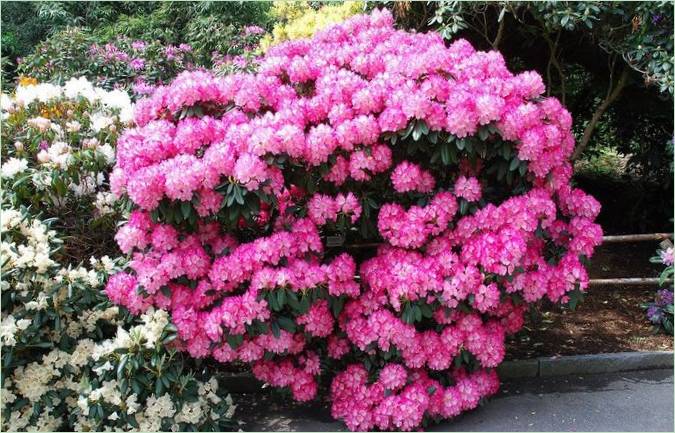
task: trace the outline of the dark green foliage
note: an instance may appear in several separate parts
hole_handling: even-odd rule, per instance
[[[68,27],[83,27],[93,29],[86,36],[101,44],[116,41],[120,35],[148,41],[158,40],[161,44],[174,44],[189,43],[194,44],[195,52],[203,64],[210,60],[212,51],[226,52],[230,46],[230,42],[243,26],[251,24],[266,26],[268,17],[266,13],[270,6],[271,2],[223,2],[207,1],[179,2],[169,1],[137,2],[131,1],[117,2],[62,1],[58,2],[2,2],[2,57],[8,57],[3,62],[3,76],[13,79],[18,58],[30,54],[38,43]]]

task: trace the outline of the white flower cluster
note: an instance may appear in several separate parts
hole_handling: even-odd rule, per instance
[[[152,357],[170,359],[163,340],[172,329],[167,311],[150,309],[132,322],[125,320],[118,307],[105,304],[102,289],[107,277],[118,270],[117,261],[104,256],[99,259],[91,257],[87,266],[63,266],[52,254],[59,243],[58,235],[46,225],[26,212],[4,205],[0,217],[0,232],[2,236],[3,278],[0,284],[3,293],[13,291],[12,302],[3,302],[0,320],[0,340],[3,358],[3,387],[0,393],[0,429],[8,431],[57,431],[62,430],[87,431],[157,431],[171,424],[177,431],[179,424],[195,431],[207,423],[214,425],[233,416],[234,407],[229,395],[218,395],[218,381],[201,382],[191,378],[194,396],[188,400],[167,391],[158,394],[146,391],[137,391],[122,383],[117,375],[123,353],[141,358],[141,363],[133,367],[144,374],[152,369]],[[116,329],[116,334],[101,338],[102,329]],[[58,316],[58,326],[45,318]],[[6,358],[17,361],[7,368]],[[166,361],[165,368],[171,368],[171,361]],[[99,416],[98,408],[103,408],[103,415]]]
[[[25,197],[30,196],[33,204],[38,204],[52,217],[66,208],[71,213],[86,213],[85,221],[121,212],[121,205],[109,191],[109,169],[115,162],[115,150],[118,133],[131,121],[133,109],[130,97],[122,90],[110,91],[96,87],[84,78],[72,78],[62,86],[46,83],[41,84],[19,85],[12,95],[2,94],[1,104],[3,123],[0,154],[2,158],[0,177],[9,186],[8,193]],[[72,221],[80,219],[76,214]]]
[[[0,245],[0,253],[3,257],[2,264],[2,270],[3,274],[11,271],[15,272],[21,270],[32,269],[38,274],[43,274],[56,263],[50,257],[52,248],[50,242],[55,235],[54,231],[48,230],[47,226],[40,221],[27,219],[22,213],[14,209],[4,209],[0,215],[0,229],[3,234],[3,239]]]
[[[37,101],[46,103],[62,97],[73,100],[80,98],[85,98],[91,103],[99,103],[105,107],[119,110],[119,118],[124,124],[132,119],[133,111],[130,97],[126,92],[119,90],[108,91],[104,89],[96,87],[84,77],[72,78],[62,86],[45,83],[16,87],[14,100],[3,94],[2,103],[2,111],[10,112],[17,107],[26,107]]]
[[[13,158],[8,159],[4,164],[3,162],[0,172],[0,176],[3,178],[12,178],[18,174],[24,172],[28,167],[28,161],[25,159]]]

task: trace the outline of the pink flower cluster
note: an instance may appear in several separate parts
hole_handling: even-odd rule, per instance
[[[432,379],[422,370],[408,371],[398,364],[390,363],[380,370],[379,377],[374,383],[368,384],[368,372],[361,365],[352,364],[336,376],[331,385],[331,397],[335,403],[332,407],[332,416],[342,419],[352,431],[371,431],[376,427],[383,431],[400,430],[409,431],[419,427],[425,415],[443,418],[449,418],[476,407],[482,398],[492,395],[498,390],[499,381],[494,371],[479,370],[471,374],[461,369],[454,370],[450,376],[454,384],[450,386],[443,386],[439,381]]]
[[[402,193],[413,191],[427,193],[433,190],[435,185],[435,179],[430,173],[422,169],[418,165],[405,161],[397,166],[393,171],[391,176],[391,180],[395,191]]]
[[[383,205],[378,216],[378,229],[383,238],[387,240],[391,245],[407,248],[419,248],[428,240],[429,236],[436,236],[445,230],[457,211],[457,203],[455,197],[448,192],[437,193],[427,207],[412,206],[406,211],[400,204],[392,203]]]
[[[362,210],[357,198],[352,192],[345,194],[339,194],[334,198],[321,194],[315,194],[309,201],[307,205],[308,213],[309,218],[316,224],[320,226],[325,224],[329,221],[335,222],[338,217],[338,213],[349,217],[351,223],[355,223],[360,217]]]
[[[115,236],[121,250],[131,256],[130,271],[112,276],[105,290],[110,299],[137,314],[153,306],[169,311],[178,331],[177,345],[194,357],[212,357],[220,362],[249,362],[256,377],[275,386],[287,387],[298,401],[314,399],[326,357],[348,366],[337,374],[331,385],[332,412],[352,429],[417,429],[425,417],[448,418],[475,407],[480,399],[494,393],[499,385],[494,369],[504,358],[506,336],[521,329],[527,304],[543,298],[565,302],[573,290],[585,290],[589,280],[580,258],[591,256],[603,233],[594,221],[600,209],[596,200],[570,185],[572,170],[568,159],[574,147],[570,115],[556,99],[543,97],[543,80],[535,73],[510,74],[499,52],[477,52],[462,39],[447,47],[439,35],[395,31],[390,13],[377,10],[317,33],[311,40],[294,40],[271,48],[260,60],[259,72],[217,77],[202,71],[184,73],[136,104],[135,126],[120,137],[111,185],[116,194],[127,194],[138,208]],[[481,160],[464,148],[457,168],[412,159],[405,140],[392,145],[387,137],[402,135],[411,122],[424,122],[429,130],[454,142],[489,125],[490,137],[484,145],[510,145],[523,165],[515,173],[526,190],[518,195],[492,187],[491,160]],[[324,240],[339,226],[347,237],[357,240],[369,223],[385,243],[358,263],[352,255],[325,247]],[[230,212],[240,206],[227,196],[233,188],[261,201],[252,220],[268,224],[231,226]],[[168,223],[162,215],[167,206],[179,213],[192,207],[199,217],[196,224]],[[383,360],[380,368],[364,361],[373,357]],[[434,150],[432,142],[416,143]]]
[[[473,177],[467,178],[464,176],[459,176],[456,181],[454,187],[454,191],[457,196],[463,198],[469,202],[473,202],[479,200],[481,197],[481,188],[480,184],[477,179]]]

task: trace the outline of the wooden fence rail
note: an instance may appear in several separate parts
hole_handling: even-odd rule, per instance
[[[617,243],[626,242],[649,241],[653,241],[669,239],[673,237],[673,233],[654,233],[650,234],[637,234],[623,235],[603,236],[603,243]]]
[[[656,241],[674,238],[672,233],[652,233],[650,234],[640,234],[618,235],[603,236],[603,243],[618,243],[627,242],[650,241]],[[378,242],[374,242],[372,243],[348,244],[344,246],[345,248],[356,249],[376,248],[383,244]]]
[[[642,234],[612,235],[603,237],[603,243],[620,243],[629,242],[652,241],[659,241],[673,238],[673,233],[652,233],[650,234]],[[589,285],[594,286],[625,285],[636,286],[659,285],[659,278],[610,278],[608,279],[589,279]],[[373,243],[349,244],[343,246],[350,249],[361,249],[376,248],[383,243]],[[663,282],[673,285],[673,279]]]
[[[589,285],[594,286],[621,285],[641,286],[648,285],[659,285],[659,278],[612,278],[610,279],[589,279]],[[664,281],[664,285],[667,283],[671,285],[673,284],[673,279],[669,279]]]

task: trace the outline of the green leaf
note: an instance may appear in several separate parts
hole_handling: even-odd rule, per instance
[[[524,176],[527,171],[527,169],[528,167],[526,162],[521,162],[521,163],[518,170],[520,175],[523,176]]]
[[[422,134],[421,129],[416,125],[413,130],[412,133],[412,137],[414,141],[418,141],[421,138]]]
[[[280,289],[276,291],[277,301],[278,304],[280,309],[282,309],[286,302],[286,293],[285,289]]]
[[[402,316],[403,321],[407,323],[412,324],[414,320],[414,313],[413,313],[411,304],[407,304],[404,309]]]
[[[415,127],[415,122],[410,122],[405,130],[402,135],[402,139],[404,139],[404,140],[409,137]]]
[[[561,21],[561,25],[564,27],[566,26],[570,19],[570,16],[568,15],[566,15],[562,17]]]
[[[433,311],[431,307],[427,304],[425,303],[420,306],[421,312],[424,318],[432,318],[433,316]]]
[[[415,322],[420,322],[422,319],[422,312],[419,306],[420,305],[414,305],[413,309],[414,317]]]
[[[583,292],[577,288],[567,293],[568,299],[569,297],[568,305],[570,309],[574,311],[576,308],[579,302],[583,300],[583,296],[584,296]]]
[[[227,341],[228,343],[232,349],[237,349],[243,342],[243,335],[239,334],[233,335],[231,334],[227,336]]]
[[[241,188],[237,186],[234,193],[235,199],[238,204],[242,205],[244,204],[244,200],[242,190]]]
[[[465,215],[467,213],[468,207],[468,203],[466,200],[462,199],[460,201],[460,206],[459,210],[461,215]]]
[[[302,314],[306,313],[309,309],[310,303],[309,295],[305,294],[301,297],[300,303],[300,307],[299,312]]]
[[[177,334],[174,333],[169,335],[162,340],[162,344],[165,345],[169,343],[177,338]]]
[[[117,369],[117,377],[119,381],[124,375],[123,373],[128,361],[128,354],[126,354],[121,357],[120,362]]]
[[[280,336],[280,328],[279,324],[275,321],[276,322],[272,322],[271,327],[272,332],[275,338],[279,338]]]
[[[191,210],[191,206],[189,202],[184,201],[182,202],[181,203],[181,212],[184,219],[188,219],[189,215],[190,217]]]
[[[343,308],[345,299],[343,297],[339,297],[337,298],[331,298],[331,307],[333,315],[336,319],[338,317]]]
[[[287,317],[283,316],[280,316],[277,320],[280,327],[287,331],[291,333],[295,333],[297,326],[295,322],[291,319]]]
[[[299,300],[297,295],[294,291],[290,290],[289,289],[288,296],[288,304],[295,310],[300,310],[301,308]]]
[[[278,303],[278,299],[274,292],[268,292],[267,300],[269,304],[273,311],[280,311],[281,309]]]
[[[134,393],[141,395],[143,389],[141,384],[138,380],[134,379],[131,383]]]
[[[449,165],[450,163],[450,156],[449,145],[445,144],[441,146],[441,159],[443,164],[445,165]]]

